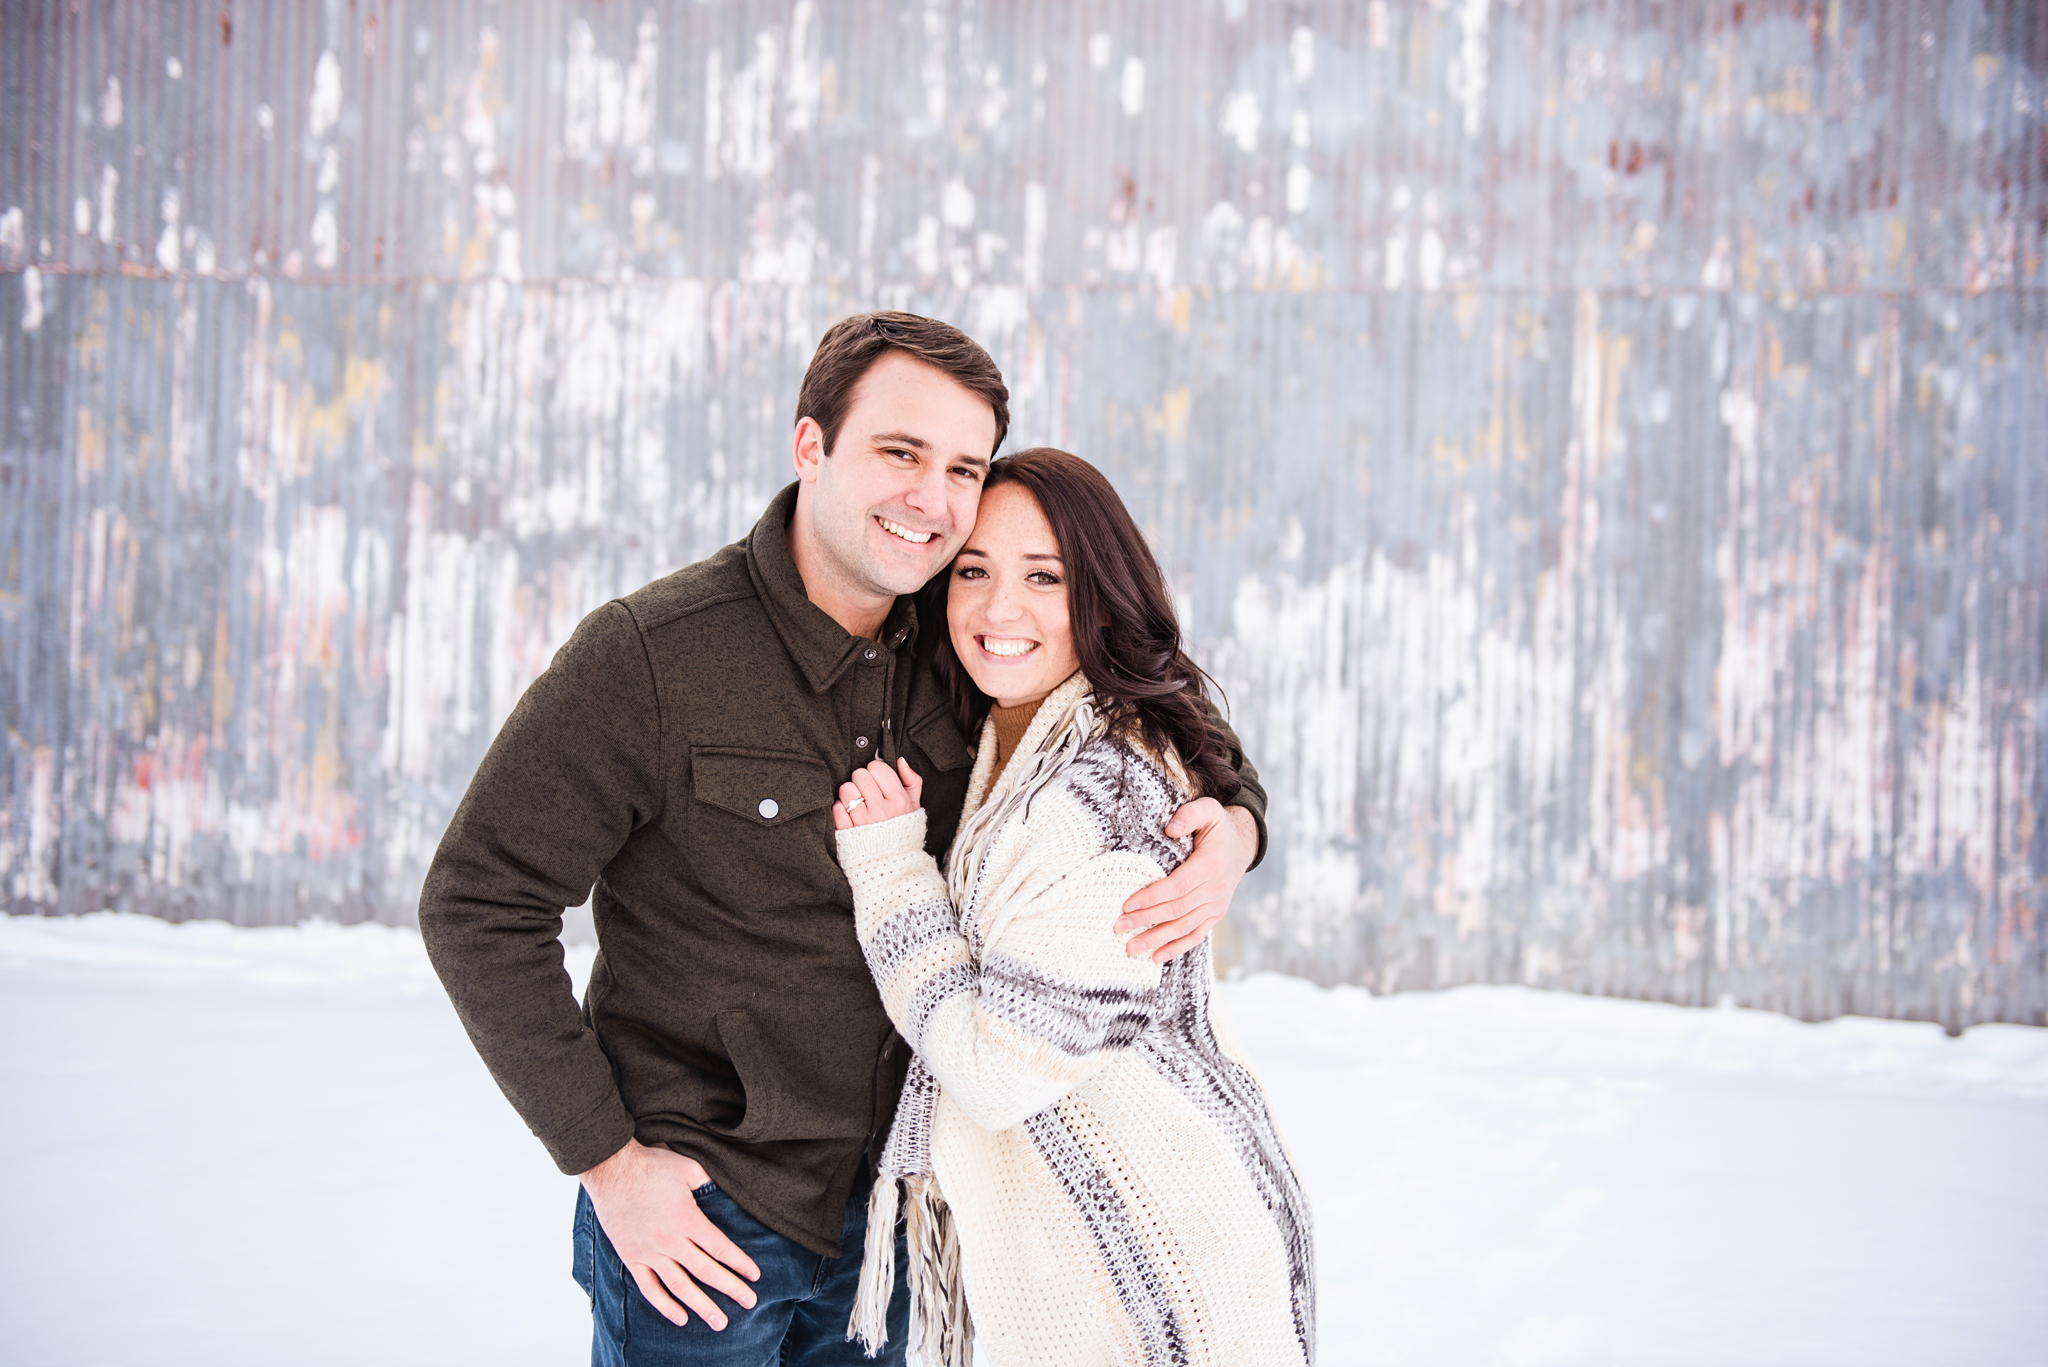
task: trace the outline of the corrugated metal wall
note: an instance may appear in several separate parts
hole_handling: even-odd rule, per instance
[[[584,611],[740,534],[784,481],[796,383],[819,331],[838,314],[882,304],[952,317],[991,347],[1016,393],[1016,442],[1067,445],[1107,468],[1157,542],[1274,795],[1274,848],[1230,927],[1239,961],[1390,989],[1487,980],[1793,1011],[2042,1022],[2048,1003],[2048,411],[2042,253],[2048,240],[2048,19],[2027,3],[1199,3],[495,3],[44,3],[7,3],[0,25],[0,422],[4,420],[0,872],[11,911],[406,920],[428,854],[494,727]]]

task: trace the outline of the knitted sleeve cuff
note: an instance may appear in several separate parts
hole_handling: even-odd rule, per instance
[[[835,832],[840,862],[851,878],[857,866],[870,865],[880,861],[892,861],[910,853],[922,853],[926,837],[927,820],[924,808],[920,807],[908,813],[879,823],[855,827]]]

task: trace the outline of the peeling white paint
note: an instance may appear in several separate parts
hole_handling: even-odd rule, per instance
[[[308,132],[315,138],[325,136],[339,121],[342,100],[339,61],[331,49],[322,52],[314,70],[313,85],[308,107]]]

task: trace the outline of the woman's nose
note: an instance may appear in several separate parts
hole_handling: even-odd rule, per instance
[[[984,611],[986,616],[992,623],[1013,621],[1021,615],[1021,599],[1014,588],[1006,584],[999,582],[993,586],[986,600]]]

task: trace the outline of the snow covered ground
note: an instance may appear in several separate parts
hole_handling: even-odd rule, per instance
[[[2048,1363],[2048,1030],[1990,1026],[1951,1041],[1931,1026],[1852,1019],[1816,1026],[1732,1008],[1705,1012],[1492,987],[1380,998],[1266,975],[1224,987],[1239,1032],[1256,1056],[1309,1187],[1317,1218],[1323,1363],[1495,1367],[1763,1363],[1999,1366]],[[587,1360],[587,1312],[568,1274],[572,1181],[555,1173],[472,1054],[411,933],[379,927],[254,930],[103,915],[70,921],[0,918],[0,1362],[11,1364],[569,1364]]]

